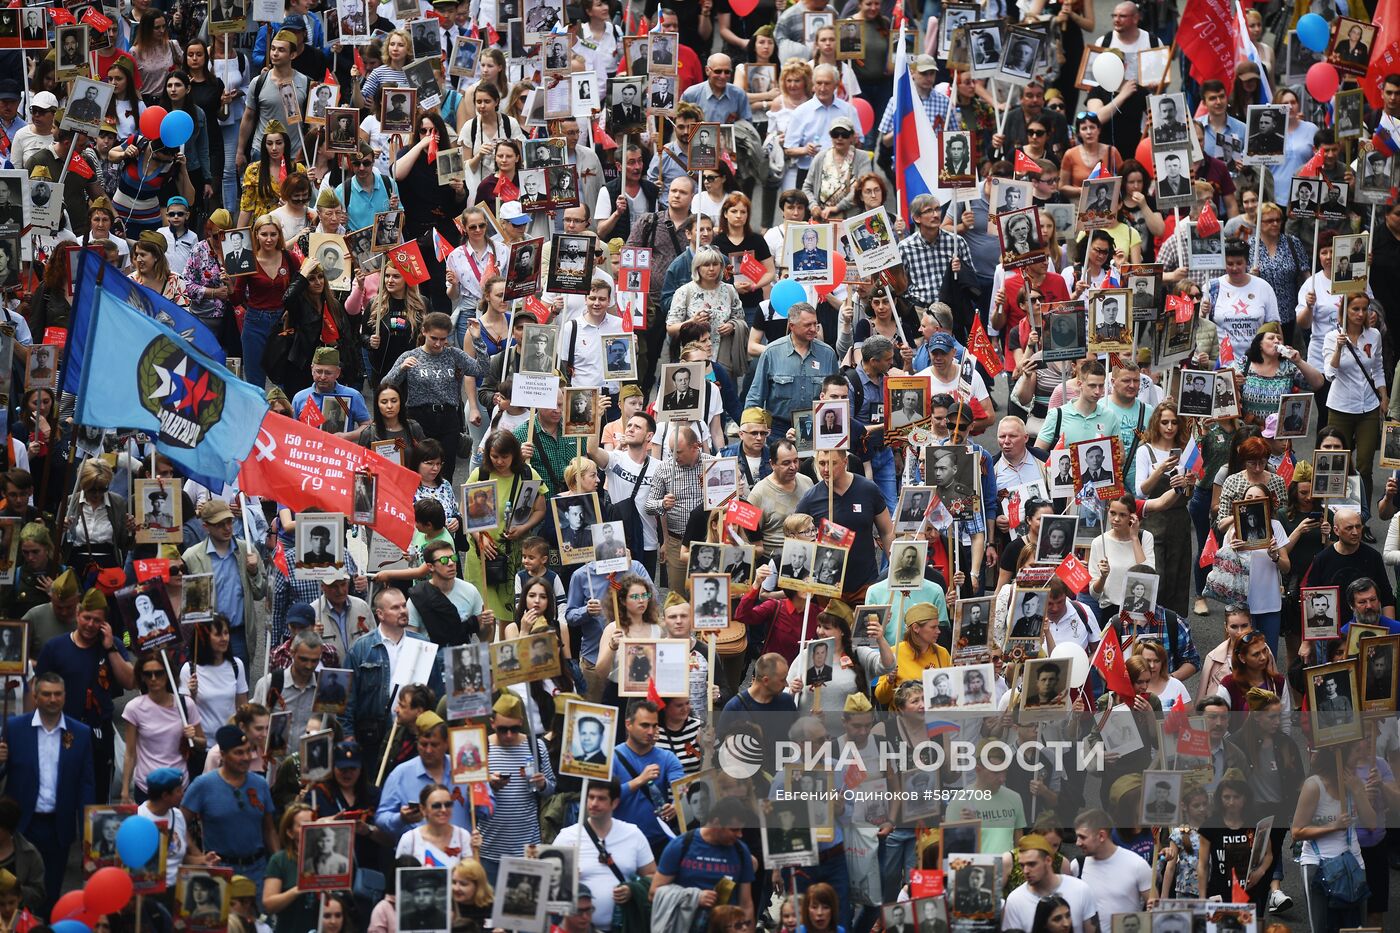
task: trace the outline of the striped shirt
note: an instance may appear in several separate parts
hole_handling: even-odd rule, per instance
[[[498,860],[502,857],[522,857],[526,846],[541,843],[539,814],[542,798],[554,794],[555,778],[547,749],[542,741],[537,741],[539,756],[538,767],[542,767],[546,780],[544,788],[537,794],[530,780],[520,777],[522,767],[527,775],[534,773],[537,765],[527,743],[510,746],[490,744],[488,759],[490,771],[511,778],[502,787],[494,791],[493,812],[481,828],[484,835],[481,858]]]
[[[681,729],[673,731],[663,725],[658,732],[657,746],[673,753],[679,760],[687,776],[698,772],[702,764],[702,752],[699,745],[698,738],[702,724],[700,720],[692,716],[687,718]]]
[[[153,159],[150,151],[138,137],[131,137],[126,144],[136,144],[141,150],[136,157],[123,162],[117,175],[117,189],[112,198],[117,213],[126,218],[127,234],[133,238],[146,230],[155,230],[162,226],[161,205],[163,201],[162,193],[166,185],[176,177],[172,173],[175,162],[160,162]]]
[[[377,111],[380,93],[383,88],[391,88],[398,87],[407,88],[416,86],[410,82],[405,71],[390,66],[386,64],[377,67],[365,79],[361,89],[362,96],[368,102],[372,102],[373,108]]]

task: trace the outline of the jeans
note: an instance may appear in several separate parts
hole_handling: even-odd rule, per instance
[[[1210,511],[1211,489],[1209,484],[1198,483],[1188,504],[1187,509],[1195,529],[1198,547],[1204,549],[1206,538],[1210,534],[1211,516]],[[1193,572],[1194,580],[1194,592],[1197,596],[1202,592],[1207,578],[1209,568],[1200,566],[1199,560]]]
[[[876,451],[869,460],[874,480],[883,495],[891,515],[896,515],[899,497],[897,481],[897,470],[893,451],[886,447]]]
[[[1341,929],[1361,926],[1364,919],[1365,900],[1341,909],[1334,909],[1329,905],[1327,896],[1322,890],[1317,880],[1318,866],[1314,865],[1302,865],[1308,916],[1312,933],[1336,933]]]
[[[236,169],[236,163],[239,121],[235,121],[230,124],[219,128],[222,134],[225,165],[222,181],[222,206],[229,210],[231,216],[236,220],[240,208],[239,189],[241,176]]]
[[[881,885],[884,899],[888,902],[896,900],[902,886],[915,866],[916,854],[916,834],[911,830],[896,828],[887,836],[880,840],[878,851]]]
[[[1259,613],[1251,612],[1251,618],[1254,628],[1264,634],[1267,643],[1275,658],[1279,657],[1279,649],[1278,644],[1281,628],[1281,611]]]
[[[267,378],[262,363],[262,357],[269,338],[280,324],[283,314],[281,309],[262,309],[247,307],[244,317],[242,332],[243,362],[245,379],[260,391],[265,390]]]

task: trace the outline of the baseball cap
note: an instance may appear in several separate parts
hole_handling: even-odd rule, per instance
[[[21,87],[18,81],[11,79],[0,80],[0,100],[17,100],[21,99]]]
[[[931,55],[924,54],[916,57],[913,63],[913,69],[918,72],[925,73],[932,71],[936,71],[938,66],[937,60]]]
[[[346,568],[342,566],[331,568],[324,579],[325,583],[334,583],[349,580],[350,577]]]
[[[308,603],[303,602],[294,604],[287,609],[286,621],[289,626],[298,627],[307,627],[313,625],[316,621],[314,608]]]
[[[502,204],[499,210],[498,219],[503,222],[510,222],[517,225],[527,225],[531,220],[524,212],[519,201],[510,201]]]
[[[203,503],[199,509],[200,518],[206,525],[217,524],[233,518],[233,514],[227,503],[222,500],[211,498]]]
[[[308,32],[306,21],[302,14],[293,13],[284,19],[280,28],[284,30],[304,32]]]
[[[1278,416],[1276,412],[1267,417],[1264,427],[1261,432],[1261,436],[1268,439],[1276,438],[1278,426]]]
[[[227,724],[219,728],[215,734],[215,739],[221,751],[226,754],[231,751],[240,747],[248,740],[246,734],[237,725]]]
[[[182,784],[184,775],[182,770],[172,767],[162,767],[149,772],[146,777],[147,792],[151,797],[175,789]]]
[[[338,768],[349,769],[357,768],[362,766],[361,750],[357,742],[350,739],[337,744],[334,755],[334,767]]]
[[[57,110],[59,106],[59,102],[53,93],[48,91],[41,91],[33,96],[30,102],[29,108],[31,112],[36,109],[51,110]]]
[[[171,197],[166,203],[167,208],[178,205],[188,208],[189,204],[188,200],[182,196],[177,195]]]
[[[929,344],[930,352],[949,352],[953,351],[955,345],[952,336],[945,332],[937,332],[931,339]]]
[[[829,126],[828,133],[843,129],[854,134],[855,130],[854,122],[849,117],[841,116],[832,120]]]

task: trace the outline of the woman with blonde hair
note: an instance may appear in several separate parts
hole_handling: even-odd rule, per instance
[[[779,94],[769,103],[769,134],[776,134],[780,144],[785,135],[795,110],[813,96],[813,70],[807,62],[791,58],[783,65],[779,81]],[[795,189],[797,178],[796,160],[788,157],[782,178],[778,186],[779,190]]]
[[[524,106],[529,97],[529,92],[535,90],[537,86],[530,80],[521,80],[512,85],[504,99],[501,109],[502,113],[514,119],[523,126],[527,124],[527,116],[524,112]]]
[[[171,301],[182,306],[187,304],[182,279],[171,271],[166,254],[167,242],[162,235],[153,231],[146,231],[132,244],[131,251],[133,270],[129,275],[130,279]]]
[[[128,512],[126,498],[109,490],[113,479],[113,468],[96,457],[82,461],[78,475],[78,491],[70,501],[65,520],[64,545],[65,561],[72,567],[85,568],[91,561],[105,567],[121,566],[121,557],[130,546],[135,528],[134,519]]]
[[[460,860],[453,868],[451,876],[451,889],[453,905],[453,931],[459,930],[459,925],[474,924],[479,931],[488,928],[494,902],[494,891],[483,866],[476,858],[468,857]]]
[[[1182,681],[1171,675],[1167,648],[1162,642],[1150,639],[1134,639],[1132,657],[1141,657],[1150,675],[1149,689],[1160,701],[1163,709],[1170,709],[1179,697],[1187,704],[1191,703],[1191,694]]]
[[[388,34],[383,43],[384,63],[375,68],[363,81],[352,81],[352,103],[357,107],[378,113],[381,92],[383,88],[412,87],[405,70],[413,59],[413,40],[406,29],[395,29]],[[352,67],[352,78],[359,78],[358,70]]]
[[[727,267],[724,254],[712,245],[698,248],[692,261],[692,280],[680,287],[674,294],[666,321],[667,332],[674,338],[679,334],[682,325],[691,320],[709,320],[712,342],[717,343],[722,335],[733,330],[734,322],[743,320],[743,305],[735,286],[724,281],[724,274]]]
[[[1178,469],[1180,452],[1191,438],[1190,422],[1178,414],[1175,401],[1165,400],[1153,410],[1147,424],[1145,441],[1138,445],[1135,462],[1136,496],[1141,499],[1157,499],[1170,490],[1176,492],[1159,504],[1163,507],[1143,515],[1142,528],[1152,534],[1155,547],[1156,571],[1164,581],[1186,580],[1191,577],[1193,555],[1192,538],[1193,528],[1187,508],[1194,491],[1195,473]],[[1158,592],[1158,604],[1182,615],[1187,613],[1188,587],[1164,586]]]
[[[272,216],[263,213],[252,225],[254,260],[253,273],[236,277],[231,304],[245,306],[242,335],[244,373],[247,381],[262,390],[267,380],[262,358],[269,339],[283,318],[284,298],[298,267],[293,256],[287,249],[281,226]]]
[[[366,368],[370,383],[377,385],[402,354],[418,345],[427,304],[418,286],[409,284],[397,267],[387,263],[380,272],[367,275],[358,273],[345,305],[346,312],[352,316],[362,314],[367,308],[369,313],[362,321],[361,345],[366,348]]]

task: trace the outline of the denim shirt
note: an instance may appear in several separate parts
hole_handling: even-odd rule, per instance
[[[384,638],[377,626],[374,630],[360,637],[351,648],[344,665],[355,672],[351,695],[341,722],[345,735],[363,735],[369,728],[382,730],[389,717],[391,674],[388,652],[383,646]],[[440,652],[435,658],[428,685],[437,695],[441,695],[443,688],[442,658]],[[407,630],[403,637],[409,639],[427,640],[425,636]],[[387,733],[381,732],[376,738],[382,740]]]
[[[747,395],[744,407],[762,407],[775,418],[790,423],[792,413],[800,403],[805,405],[819,396],[823,380],[838,371],[835,349],[820,340],[813,341],[804,357],[796,351],[789,336],[770,344],[760,356],[754,378]]]

